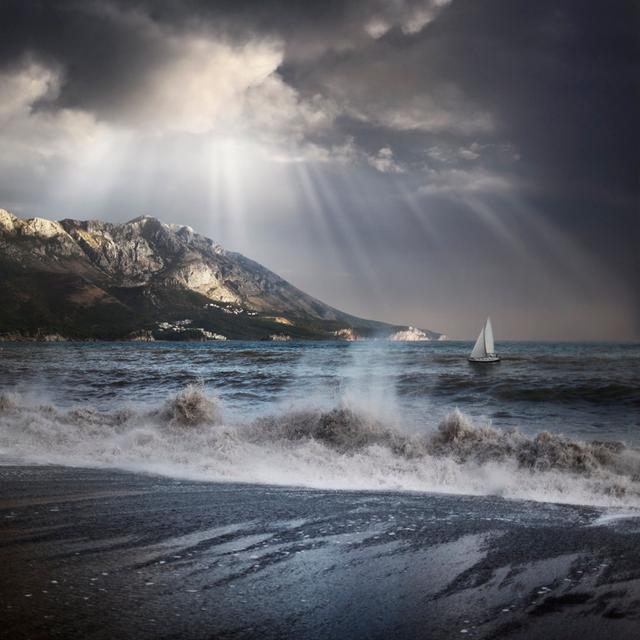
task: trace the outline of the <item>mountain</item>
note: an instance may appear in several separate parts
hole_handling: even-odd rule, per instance
[[[21,219],[0,208],[0,333],[6,338],[58,336],[80,339],[120,339],[125,338],[154,339],[305,339],[371,337],[390,337],[409,328],[359,318],[335,309],[310,296],[259,264],[237,253],[227,251],[211,240],[194,232],[190,227],[163,223],[153,217],[143,216],[123,224],[66,219],[58,222],[39,218]],[[436,340],[440,334],[426,331],[423,335]]]

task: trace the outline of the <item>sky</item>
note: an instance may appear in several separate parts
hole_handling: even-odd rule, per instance
[[[640,340],[640,90],[640,10],[633,0],[326,0],[318,3],[293,0],[129,0],[3,0],[0,8],[0,206],[22,216],[125,221],[146,213],[169,223],[181,223],[264,264],[305,291],[338,308],[361,316],[440,331],[455,339],[473,339],[490,313],[498,340]]]

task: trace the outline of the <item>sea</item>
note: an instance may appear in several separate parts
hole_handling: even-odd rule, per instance
[[[475,365],[466,361],[472,342],[396,342],[371,340],[360,342],[210,342],[203,343],[125,342],[0,343],[0,465],[48,465],[129,471],[182,480],[339,490],[408,492],[498,496],[506,499],[633,509],[640,507],[640,344],[504,342],[496,346],[502,358],[499,364]]]

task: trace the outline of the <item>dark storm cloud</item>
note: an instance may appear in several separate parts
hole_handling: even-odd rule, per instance
[[[241,43],[256,36],[284,38],[291,56],[322,52],[331,47],[350,47],[357,41],[367,37],[362,28],[365,19],[384,3],[330,1],[320,3],[282,2],[212,2],[189,0],[184,2],[96,0],[63,0],[58,2],[7,0],[0,9],[0,63],[4,66],[16,64],[27,54],[61,65],[66,73],[64,86],[58,101],[60,105],[103,109],[126,94],[138,79],[162,61],[167,52],[159,35],[145,27],[145,23],[153,24],[172,33],[203,33]]]
[[[467,37],[450,39],[445,67],[452,78],[461,80],[472,95],[479,94],[503,124],[505,131],[526,154],[527,168],[545,176],[545,184],[554,188],[579,187],[601,196],[610,188],[610,196],[630,195],[637,187],[638,133],[635,115],[638,104],[638,3],[613,2],[608,3],[560,2],[506,3],[493,1],[470,3],[462,10],[460,6],[452,6],[450,15],[433,28],[446,32],[453,20]]]
[[[487,295],[492,305],[530,310],[536,304],[552,307],[570,293],[577,298],[574,319],[594,300],[604,305],[613,297],[640,333],[640,303],[637,292],[639,231],[638,212],[640,153],[637,2],[631,1],[538,0],[530,3],[505,0],[402,1],[332,0],[326,2],[272,1],[67,1],[4,0],[0,9],[0,69],[21,110],[13,132],[0,129],[6,146],[23,164],[0,164],[1,198],[21,211],[48,210],[48,183],[59,182],[69,141],[84,140],[114,126],[141,130],[151,121],[154,135],[201,135],[216,118],[250,122],[250,136],[270,135],[269,144],[283,146],[313,167],[317,205],[326,217],[328,238],[357,282],[324,290],[319,255],[309,240],[309,277],[296,283],[347,307],[354,290],[368,293],[355,310],[365,314],[394,313],[383,306],[397,294],[394,307],[408,309],[421,294],[443,306],[451,295],[477,307],[484,282],[499,282]],[[110,196],[97,203],[88,196],[77,209],[99,215],[145,207],[173,219],[169,202],[193,211],[206,209],[206,171],[193,170],[186,183],[174,176],[171,194],[164,183],[145,195],[130,186],[139,167],[133,161]],[[237,247],[283,270],[281,236],[303,237],[309,214],[278,222],[279,200],[270,211],[266,200],[258,196],[248,204],[265,210],[251,219],[270,251],[255,245]],[[200,96],[200,66],[186,82],[196,53],[233,78],[252,64],[260,71],[239,80],[216,105],[215,94]],[[139,143],[135,158],[172,156],[176,142]],[[371,268],[382,291],[378,307],[369,303],[374,293],[357,271],[372,253]],[[630,331],[603,321],[604,334],[630,336]],[[186,102],[203,108],[178,114],[182,93]],[[238,94],[251,99],[239,111],[232,111]],[[225,50],[202,48],[202,42],[224,42]],[[208,224],[195,213],[184,213],[191,224]],[[432,273],[428,284],[416,273]],[[346,170],[352,185],[341,180]]]
[[[81,108],[107,118],[140,85],[140,80],[172,54],[162,37],[168,33],[207,33],[241,43],[257,36],[281,38],[285,52],[279,73],[304,96],[318,93],[338,100],[348,116],[360,115],[360,121],[341,120],[342,128],[370,147],[394,143],[396,154],[445,144],[444,152],[458,149],[474,141],[511,146],[521,155],[523,176],[542,190],[588,190],[590,197],[622,201],[638,192],[639,135],[635,117],[638,105],[638,15],[636,2],[586,3],[576,0],[543,0],[532,3],[489,0],[474,2],[459,0],[442,6],[437,19],[416,33],[403,33],[400,23],[414,8],[438,3],[347,1],[314,3],[288,2],[122,1],[48,2],[6,0],[1,8],[0,59],[2,66],[17,65],[27,53],[61,68],[65,78],[54,105]],[[374,16],[388,17],[389,31],[375,40],[364,29]],[[167,31],[154,31],[150,25],[156,24]]]

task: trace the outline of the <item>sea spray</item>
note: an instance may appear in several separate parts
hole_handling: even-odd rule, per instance
[[[552,434],[546,431],[541,432],[532,438],[527,437],[515,429],[509,430],[496,429],[489,426],[476,426],[458,410],[454,410],[440,424],[436,433],[430,438],[428,449],[431,454],[452,456],[458,463],[473,460],[480,463],[510,459],[516,460],[519,466],[538,471],[559,470],[582,474],[594,473],[603,468],[621,466],[621,461],[625,459],[626,446],[619,442],[600,442],[582,443],[567,438],[560,434]],[[623,474],[633,470],[624,468]],[[635,471],[640,472],[640,466]]]
[[[231,423],[223,421],[220,403],[200,387],[188,387],[157,407],[123,407],[113,411],[99,411],[90,407],[59,408],[53,405],[26,401],[17,394],[0,394],[0,448],[7,457],[25,462],[118,468],[192,479],[291,485],[336,489],[436,491],[472,494],[496,494],[511,498],[593,505],[640,507],[640,452],[621,443],[583,442],[544,432],[531,439],[515,429],[506,431],[475,423],[455,409],[433,430],[409,434],[343,402],[328,410],[313,407],[263,416],[251,421]]]
[[[171,425],[188,427],[206,424],[221,424],[223,420],[222,408],[217,398],[206,394],[202,385],[189,385],[166,403],[159,415]]]

